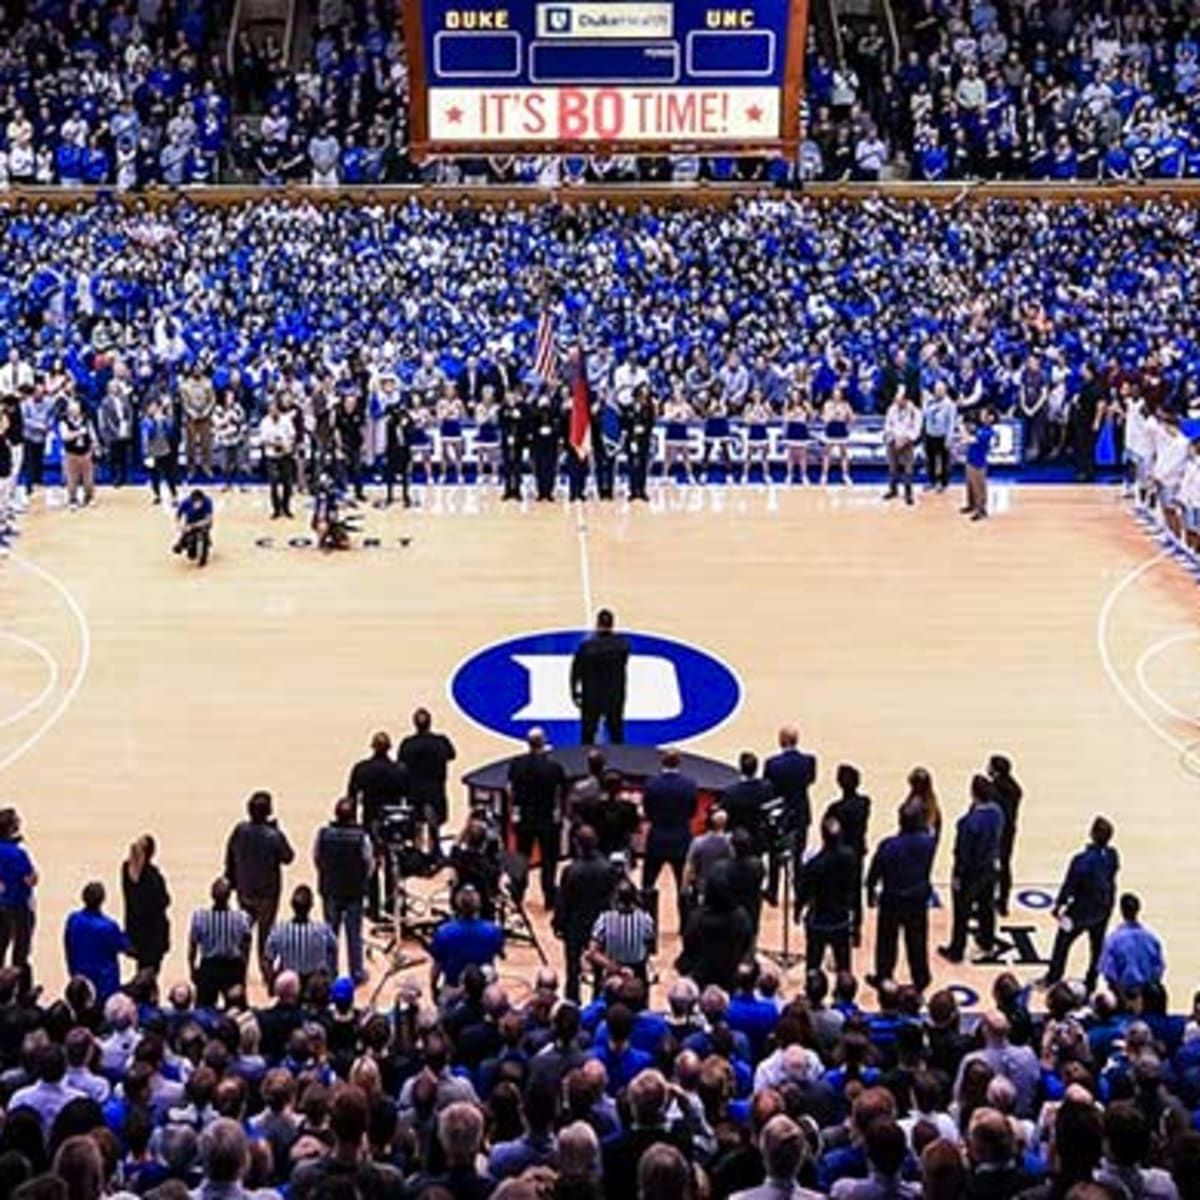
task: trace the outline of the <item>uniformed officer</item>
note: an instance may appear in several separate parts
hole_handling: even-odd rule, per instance
[[[653,432],[656,416],[655,404],[646,385],[640,385],[635,389],[633,405],[623,414],[624,442],[628,463],[630,499],[648,501],[647,487]]]
[[[621,431],[620,418],[601,396],[594,396],[590,407],[592,459],[598,497],[602,500],[614,499],[616,469],[616,455],[620,449]]]
[[[538,501],[550,501],[554,500],[561,431],[561,408],[552,396],[543,392],[535,402],[530,419],[530,436],[536,487],[536,497]]]
[[[386,455],[385,466],[386,497],[385,504],[393,504],[395,483],[398,477],[401,487],[402,502],[405,507],[411,507],[411,499],[409,490],[412,453],[411,448],[414,425],[413,418],[407,402],[402,398],[387,410],[385,418]]]
[[[520,500],[523,459],[527,440],[528,428],[527,412],[519,394],[516,390],[506,392],[498,414],[500,433],[501,467],[503,483],[503,500]]]

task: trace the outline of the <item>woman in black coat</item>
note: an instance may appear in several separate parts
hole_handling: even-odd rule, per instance
[[[121,881],[125,916],[124,927],[135,955],[139,972],[148,969],[157,974],[170,945],[170,927],[167,913],[171,902],[163,876],[153,861],[156,850],[155,839],[147,833],[131,844],[129,855],[122,865]]]

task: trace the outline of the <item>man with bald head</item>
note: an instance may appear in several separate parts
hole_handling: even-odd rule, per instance
[[[783,725],[778,734],[779,753],[767,759],[762,775],[784,802],[783,828],[789,836],[794,871],[803,862],[811,820],[809,790],[817,779],[817,758],[799,749],[799,732],[793,725]],[[781,863],[778,856],[773,854],[767,890],[769,902],[777,905]]]
[[[537,846],[540,857],[540,877],[543,902],[547,909],[553,909],[556,899],[556,876],[560,850],[560,824],[568,783],[565,769],[550,753],[544,731],[539,727],[533,727],[527,737],[527,752],[511,761],[508,772],[508,789],[511,817],[515,827],[518,852],[528,860]]]
[[[996,1076],[1004,1076],[1016,1089],[1015,1115],[1023,1120],[1033,1117],[1041,1072],[1038,1056],[1029,1046],[1014,1046],[1010,1040],[1010,1025],[1008,1019],[999,1010],[991,1010],[984,1015],[980,1024],[983,1048],[965,1056],[960,1065],[953,1096],[958,1100],[968,1065],[976,1060],[986,1062]]]

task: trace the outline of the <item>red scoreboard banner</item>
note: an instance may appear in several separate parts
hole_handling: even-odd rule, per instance
[[[675,0],[528,0],[463,7],[444,0],[407,0],[405,14],[412,92],[412,148],[417,157],[444,153],[641,151],[656,152],[714,150],[726,154],[796,150],[808,0],[749,0],[738,8]]]

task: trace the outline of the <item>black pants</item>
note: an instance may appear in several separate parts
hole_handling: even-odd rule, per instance
[[[536,845],[540,855],[540,880],[544,904],[548,909],[554,905],[557,889],[557,870],[559,855],[559,831],[556,825],[529,825],[522,823],[517,826],[516,833],[518,852],[528,860],[531,856]]]
[[[131,439],[115,439],[107,445],[108,469],[110,482],[115,486],[122,486],[128,482],[131,447]]]
[[[1047,982],[1051,984],[1059,982],[1064,976],[1071,947],[1080,936],[1087,935],[1089,942],[1089,961],[1085,979],[1086,990],[1090,993],[1096,984],[1098,965],[1103,947],[1107,928],[1107,920],[1090,926],[1076,926],[1067,932],[1060,927],[1056,934],[1049,967],[1046,977]]]
[[[647,484],[649,468],[649,461],[648,457],[639,453],[631,453],[628,460],[629,482],[629,498],[647,500]]]
[[[189,530],[181,534],[176,547],[179,551],[185,553],[190,560],[196,562],[202,568],[207,563],[211,548],[211,531],[209,527]]]
[[[195,977],[196,1003],[199,1008],[214,1008],[220,998],[228,1002],[229,993],[233,988],[245,987],[246,965],[244,960],[239,958],[211,957],[201,961],[197,968]]]
[[[596,456],[594,463],[594,468],[597,492],[600,499],[605,500],[613,500],[615,489],[616,463],[612,455],[607,452]]]
[[[664,865],[669,867],[675,879],[677,898],[677,912],[680,933],[682,933],[686,912],[683,879],[687,850],[667,855],[648,848],[643,862],[642,887],[644,893],[656,888],[658,878]],[[659,926],[660,934],[662,929],[661,922]]]
[[[270,486],[272,516],[291,516],[290,507],[294,483],[295,464],[290,455],[266,459],[267,476]]]
[[[1007,915],[1010,901],[1013,883],[1012,870],[1012,860],[1014,851],[1016,831],[1007,829],[1002,839],[998,885],[997,910],[1000,915]]]
[[[569,499],[574,500],[583,500],[586,493],[586,485],[588,473],[588,460],[581,460],[573,450],[568,451],[567,460],[567,467],[569,490]]]
[[[787,864],[793,886],[793,899],[795,895],[796,872],[803,862],[807,842],[808,826],[799,829],[786,831],[786,835],[790,860]],[[769,856],[768,877],[766,893],[769,903],[778,904],[780,900],[780,884],[785,864],[783,855],[772,852]]]
[[[503,483],[503,499],[519,499],[521,490],[522,460],[519,450],[503,450],[501,458],[501,471]]]
[[[394,498],[394,490],[397,479],[400,481],[402,502],[407,507],[411,505],[410,486],[411,455],[407,451],[399,452],[393,451],[387,455],[385,463],[386,503],[391,504]]]
[[[924,442],[927,476],[931,486],[944,488],[949,486],[950,478],[950,459],[947,438],[929,435],[925,435]]]
[[[585,699],[581,711],[581,744],[585,746],[594,745],[600,724],[603,720],[610,744],[617,745],[624,744],[624,697],[610,699],[602,698],[597,701]]]
[[[270,978],[269,963],[266,951],[267,941],[276,923],[280,902],[280,896],[252,897],[238,895],[239,906],[250,917],[252,925],[252,933],[256,941],[256,952],[260,973],[264,983]]]
[[[922,992],[932,980],[928,960],[928,906],[926,902],[901,901],[895,902],[881,901],[878,911],[878,924],[876,935],[875,973],[880,981],[892,979],[897,965],[899,935],[903,932],[907,960],[913,985]]]
[[[981,872],[962,878],[952,896],[952,935],[949,949],[954,956],[962,956],[965,952],[969,923],[973,918],[976,923],[976,938],[981,948],[986,952],[991,951],[995,936],[995,903],[997,876],[994,872]]]
[[[150,470],[150,480],[153,493],[156,499],[161,499],[161,487],[165,482],[172,500],[177,496],[177,465],[175,452],[171,451],[164,455],[157,456],[152,459]]]
[[[564,994],[567,999],[576,1003],[580,1002],[582,973],[582,958],[590,942],[590,933],[581,935],[578,931],[568,930],[563,939],[564,944],[565,974]]]
[[[550,500],[554,498],[557,470],[557,455],[554,446],[534,446],[533,461],[537,500]]]
[[[44,485],[44,473],[45,451],[44,440],[26,440],[23,468],[26,487],[31,493],[36,487]]]
[[[33,911],[27,907],[0,907],[0,965],[7,963],[10,946],[12,952],[11,965],[18,967],[25,966],[29,961],[31,949],[34,920]]]
[[[806,926],[806,969],[811,970],[822,969],[826,950],[832,950],[836,971],[841,972],[851,972],[851,933],[849,921],[845,926],[839,929],[820,928],[810,924]]]

